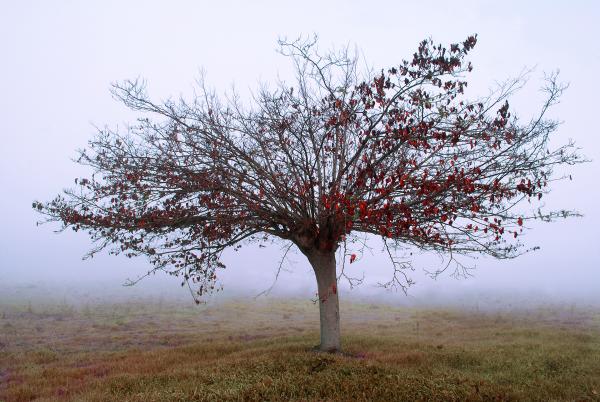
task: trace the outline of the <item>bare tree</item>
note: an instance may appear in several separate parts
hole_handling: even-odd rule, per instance
[[[347,243],[362,234],[381,236],[393,263],[393,277],[387,286],[410,286],[410,262],[395,260],[393,250],[404,245],[440,252],[452,259],[458,254],[481,253],[500,258],[513,258],[524,251],[519,241],[525,221],[533,219],[551,220],[573,214],[567,211],[516,213],[514,207],[525,201],[535,203],[548,191],[555,166],[581,162],[572,143],[550,150],[549,137],[558,123],[545,117],[547,110],[557,102],[565,87],[558,84],[555,74],[547,78],[546,99],[535,119],[523,123],[510,114],[507,99],[522,85],[524,77],[517,78],[486,97],[472,101],[464,99],[465,76],[473,67],[464,58],[476,43],[476,35],[446,48],[429,40],[422,41],[412,59],[380,72],[359,71],[357,59],[347,51],[319,53],[315,40],[281,41],[281,53],[294,63],[296,75],[293,87],[282,81],[274,89],[262,88],[248,106],[235,97],[220,99],[201,82],[199,95],[191,100],[152,102],[140,80],[113,85],[113,95],[142,116],[127,132],[100,130],[87,149],[80,151],[78,162],[94,169],[93,177],[74,180],[77,187],[47,203],[35,202],[33,206],[50,220],[62,222],[63,229],[86,230],[96,244],[91,254],[107,248],[116,254],[149,256],[153,272],[160,270],[179,276],[200,295],[215,289],[222,251],[246,242],[278,239],[301,250],[315,271],[320,302],[321,350],[340,351],[340,335],[336,267],[336,250],[352,264],[357,255],[345,253]]]

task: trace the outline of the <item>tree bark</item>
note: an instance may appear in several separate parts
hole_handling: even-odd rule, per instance
[[[338,299],[335,252],[326,252],[316,251],[307,254],[316,276],[318,289],[320,316],[320,350],[332,353],[341,350],[340,333],[339,300]]]

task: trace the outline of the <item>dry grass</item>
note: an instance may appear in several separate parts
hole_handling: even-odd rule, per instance
[[[130,303],[87,306],[75,309],[66,305],[42,306],[0,306],[0,401],[57,400],[92,401],[159,401],[294,400],[298,401],[401,400],[600,400],[600,311],[553,309],[514,313],[479,313],[441,310],[421,310],[362,304],[342,305],[343,343],[346,353],[339,355],[320,354],[310,350],[318,341],[317,306],[308,301],[280,301],[259,302],[241,300],[220,305],[193,307],[189,304]]]

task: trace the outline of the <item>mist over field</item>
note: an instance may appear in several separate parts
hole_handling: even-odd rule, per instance
[[[457,308],[472,311],[507,311],[561,306],[572,308],[600,307],[598,284],[591,273],[588,279],[562,279],[544,275],[546,270],[522,267],[519,260],[501,263],[488,259],[474,261],[478,264],[469,277],[453,277],[451,268],[433,280],[421,268],[440,267],[440,260],[436,258],[422,258],[423,262],[411,274],[416,283],[406,292],[383,288],[380,284],[389,280],[390,271],[389,262],[384,256],[366,256],[361,265],[344,267],[351,276],[364,279],[362,284],[352,287],[342,278],[339,283],[341,299],[347,301],[377,303],[395,306],[416,307],[438,307]],[[137,301],[153,302],[170,301],[194,305],[188,286],[181,287],[181,279],[158,274],[144,279],[133,286],[125,286],[126,280],[136,278],[132,273],[140,273],[144,266],[121,271],[113,267],[128,262],[125,258],[103,257],[81,263],[80,272],[54,277],[39,276],[35,277],[26,276],[19,278],[4,276],[0,282],[0,303],[28,302],[42,306],[48,303],[65,303],[74,307],[80,307],[86,304]],[[201,299],[211,305],[238,299],[261,300],[277,299],[316,300],[316,286],[312,269],[299,251],[289,258],[293,261],[284,266],[275,280],[280,255],[265,249],[255,250],[250,248],[226,259],[227,267],[221,274],[222,290]],[[93,273],[87,265],[92,265],[97,269],[110,266],[110,272]],[[251,259],[260,260],[260,264],[253,263]]]
[[[51,298],[77,304],[85,300],[101,300],[169,297],[192,301],[187,288],[180,288],[178,279],[155,275],[130,288],[121,286],[128,278],[133,279],[147,272],[147,260],[101,255],[83,262],[81,258],[92,246],[84,233],[53,233],[59,226],[52,224],[36,227],[37,216],[30,206],[33,200],[48,201],[85,172],[69,159],[94,135],[95,126],[123,127],[137,117],[109,96],[110,83],[139,76],[147,80],[153,99],[192,95],[194,82],[204,70],[208,84],[222,93],[233,85],[245,97],[262,82],[290,78],[290,62],[275,52],[277,38],[318,33],[322,47],[350,45],[361,49],[366,65],[378,71],[411,56],[419,41],[428,37],[443,44],[459,41],[477,32],[479,41],[470,58],[475,68],[468,87],[469,96],[485,95],[494,83],[517,75],[526,67],[536,67],[527,85],[510,103],[525,120],[533,116],[539,103],[543,74],[560,68],[560,78],[571,85],[550,115],[564,122],[556,134],[556,145],[573,139],[592,162],[569,169],[573,179],[556,183],[546,202],[548,209],[576,209],[584,216],[547,224],[534,223],[523,238],[526,246],[541,248],[514,260],[462,259],[467,265],[477,267],[469,278],[452,278],[453,266],[433,281],[421,270],[441,268],[444,262],[434,255],[414,253],[416,284],[405,293],[384,291],[375,285],[389,280],[392,269],[377,240],[347,270],[352,276],[365,278],[364,284],[353,290],[341,279],[341,298],[366,299],[398,305],[444,305],[501,309],[546,304],[600,305],[600,249],[597,242],[600,225],[598,173],[599,150],[596,97],[600,87],[595,77],[600,67],[599,6],[592,2],[549,3],[543,2],[488,4],[467,1],[456,3],[424,3],[401,5],[388,1],[372,7],[356,2],[305,2],[301,4],[225,2],[208,6],[177,1],[167,7],[157,2],[69,3],[21,2],[5,6],[0,19],[0,49],[3,61],[0,67],[0,132],[2,143],[0,150],[0,302],[8,299],[41,300]],[[272,285],[281,255],[281,244],[259,249],[251,245],[223,257],[228,267],[219,275],[224,290],[207,301],[254,296]],[[286,264],[269,296],[312,298],[316,290],[315,276],[299,251]]]

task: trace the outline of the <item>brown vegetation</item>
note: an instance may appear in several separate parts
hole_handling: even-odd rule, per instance
[[[87,306],[76,309],[65,305],[0,306],[0,401],[59,400],[91,401],[316,400],[322,401],[369,400],[600,400],[600,311],[572,309],[540,309],[510,313],[414,309],[358,304],[342,305],[345,353],[333,355],[314,352],[311,348],[318,343],[318,307],[310,302],[273,300],[268,302],[240,300],[219,305],[194,307],[185,304],[136,302]]]

